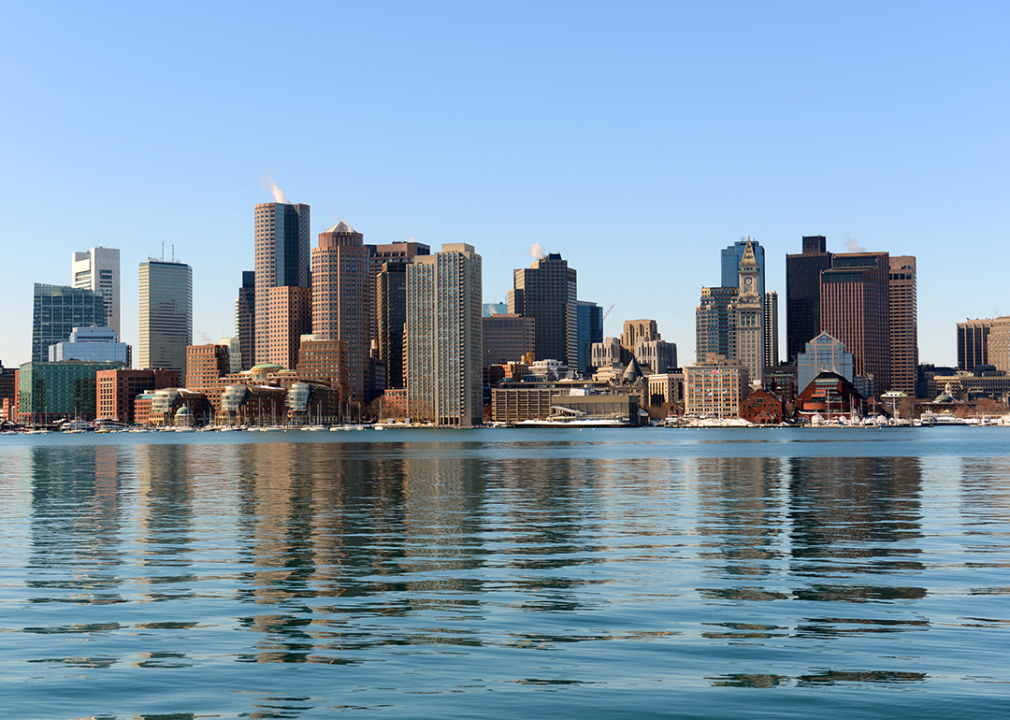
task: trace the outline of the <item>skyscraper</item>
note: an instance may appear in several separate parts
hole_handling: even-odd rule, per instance
[[[417,257],[407,269],[407,306],[406,351],[408,411],[413,419],[433,421],[436,425],[466,427],[480,424],[483,418],[482,335],[482,297],[481,256],[468,244],[445,244],[437,254]]]
[[[957,342],[958,370],[973,370],[976,366],[989,364],[989,337],[993,323],[993,319],[969,319],[962,323],[957,323]]]
[[[855,376],[873,377],[873,394],[883,393],[891,388],[889,257],[887,252],[838,254],[833,257],[831,269],[821,271],[820,308],[820,319],[823,331],[842,342],[847,350],[853,354]]]
[[[401,262],[410,262],[416,256],[430,255],[430,247],[426,244],[411,240],[375,245],[365,245],[369,258],[368,300],[370,311],[369,348],[374,340],[378,347],[378,308],[376,296],[377,286],[376,281],[384,263],[388,261]]]
[[[140,264],[139,277],[139,369],[169,369],[179,371],[183,385],[185,384],[186,359],[186,349],[192,342],[192,268],[186,264],[161,260],[149,260]]]
[[[273,202],[258,204],[255,208],[255,342],[253,364],[271,361],[270,352],[271,344],[275,349],[291,346],[290,338],[271,337],[311,323],[308,317],[293,323],[287,317],[282,327],[277,317],[272,317],[269,312],[271,300],[270,289],[278,287],[309,287],[310,237],[310,209],[308,205]],[[285,292],[274,298],[275,304],[285,299],[292,300],[292,293]],[[299,302],[292,305],[296,308],[302,306]]]
[[[118,339],[122,342],[120,314],[120,250],[115,248],[93,247],[89,251],[72,253],[72,284],[74,288],[91,290],[102,295],[106,311],[106,325],[114,330]]]
[[[406,320],[407,270],[410,261],[404,258],[385,261],[377,278],[376,302],[377,340],[378,358],[386,363],[386,388],[405,388],[405,382],[403,349]]]
[[[758,241],[747,238],[736,242],[732,245],[721,250],[721,283],[723,287],[739,288],[739,272],[740,264],[744,257],[747,244],[751,243],[753,255],[759,269],[759,284],[756,288],[762,299],[765,294],[765,251]]]
[[[603,315],[602,308],[594,302],[577,301],[577,326],[579,363],[577,368],[579,372],[588,372],[592,364],[591,359],[592,355],[591,348],[593,343],[603,342]]]
[[[342,221],[319,235],[318,247],[312,250],[312,334],[321,339],[346,341],[348,349],[348,368],[351,399],[358,403],[367,402],[365,383],[366,366],[369,358],[371,308],[368,300],[375,295],[366,285],[372,278],[369,268],[369,253],[363,243],[363,234],[354,231],[346,222]]]
[[[730,357],[739,360],[748,370],[750,382],[760,386],[764,366],[765,352],[765,345],[763,298],[760,294],[761,280],[761,271],[748,239],[738,270],[738,294],[733,303],[732,315],[733,329],[733,344]]]
[[[508,292],[509,312],[535,318],[536,347],[535,354],[537,360],[556,359],[572,368],[578,361],[577,272],[556,252],[533,262],[530,268],[516,269],[514,273],[514,289]]]
[[[495,364],[515,363],[520,362],[524,355],[534,352],[535,342],[535,319],[504,312],[482,317],[483,347],[483,364],[484,370]]]
[[[731,357],[733,342],[733,326],[731,314],[731,307],[737,296],[737,289],[732,287],[717,287],[713,288],[702,288],[700,301],[696,309],[696,358],[699,363],[705,362],[710,354],[717,354],[727,358]]]
[[[890,347],[891,381],[890,389],[902,391],[914,397],[918,368],[916,280],[916,258],[912,256],[890,256],[889,261],[890,278],[889,282]]]
[[[287,369],[295,369],[298,363],[301,340],[301,336],[311,334],[311,319],[312,291],[310,287],[294,286],[278,286],[267,289],[267,311],[270,330],[266,347],[266,355],[259,362],[276,364]]]
[[[765,292],[764,309],[765,359],[765,367],[773,367],[779,365],[779,335],[778,312],[778,296],[776,291]]]
[[[253,365],[255,342],[255,271],[242,271],[242,283],[236,303],[236,333],[239,341],[241,364],[241,370],[249,370]]]
[[[786,360],[792,362],[805,348],[805,344],[821,333],[822,327],[820,312],[820,273],[832,267],[832,254],[826,251],[826,238],[822,236],[803,236],[802,241],[802,253],[786,255],[786,321],[787,347]]]
[[[656,321],[651,319],[641,319],[637,320],[625,320],[623,327],[623,331],[621,337],[621,344],[633,357],[635,354],[635,348],[640,340],[650,341],[661,339]]]
[[[49,347],[69,340],[75,327],[106,326],[106,310],[103,296],[90,290],[36,283],[34,289],[32,352],[32,362],[47,362],[49,358]]]

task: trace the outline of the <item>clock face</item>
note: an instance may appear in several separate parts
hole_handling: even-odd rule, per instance
[[[752,285],[753,281],[753,278],[749,277],[748,276],[745,280],[745,284],[748,288]]]

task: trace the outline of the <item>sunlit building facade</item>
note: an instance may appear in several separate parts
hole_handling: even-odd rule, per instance
[[[483,418],[482,327],[482,276],[481,258],[469,244],[445,244],[437,254],[416,258],[407,270],[407,307],[406,350],[408,409],[413,419],[431,422],[438,426],[468,427],[480,424]]]
[[[150,260],[140,264],[139,281],[139,352],[138,363],[140,369],[178,369],[185,383],[186,349],[192,342],[192,268],[186,264],[161,260]]]

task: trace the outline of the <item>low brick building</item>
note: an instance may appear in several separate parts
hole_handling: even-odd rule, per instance
[[[783,401],[772,393],[766,390],[759,390],[752,393],[740,403],[740,416],[747,421],[757,425],[778,424],[782,422],[785,414],[785,405]]]

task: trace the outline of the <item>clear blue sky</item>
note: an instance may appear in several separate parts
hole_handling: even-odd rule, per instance
[[[0,47],[0,175],[3,311],[0,315],[0,360],[8,367],[30,360],[33,282],[70,283],[70,253],[99,245],[121,248],[123,339],[136,347],[138,263],[167,249],[194,269],[194,341],[234,334],[233,305],[243,270],[253,268],[253,205],[272,200],[260,179],[269,169],[289,200],[311,204],[313,235],[344,218],[372,244],[412,238],[438,249],[442,243],[468,242],[483,256],[485,301],[503,300],[533,243],[562,254],[578,272],[580,298],[613,308],[604,334],[617,335],[624,319],[655,318],[664,339],[677,343],[681,362],[694,361],[694,311],[701,287],[720,284],[719,249],[749,234],[767,248],[767,289],[779,291],[784,332],[784,255],[798,251],[804,234],[824,234],[834,252],[850,241],[871,250],[918,256],[920,360],[944,364],[956,362],[955,322],[1010,313],[1006,287],[1010,194],[1008,3],[590,2],[185,3],[4,2]]]

